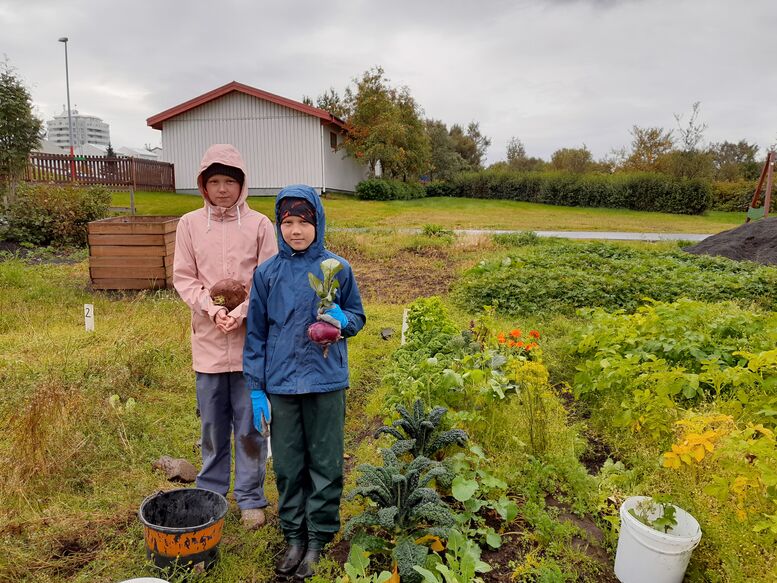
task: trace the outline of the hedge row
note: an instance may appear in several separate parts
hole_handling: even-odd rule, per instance
[[[70,245],[85,246],[87,241],[87,222],[107,217],[111,200],[111,192],[103,186],[81,187],[62,186],[54,184],[33,184],[21,183],[16,191],[15,196],[5,213],[4,220],[6,224],[4,235],[6,239],[34,245]]]
[[[419,183],[411,183],[395,180],[374,178],[360,182],[356,188],[356,197],[362,200],[406,200],[420,198],[424,197],[426,193],[423,186]]]
[[[560,172],[533,172],[521,173],[498,171],[484,171],[460,174],[448,183],[433,183],[427,189],[427,196],[444,196],[510,200],[568,206],[623,208],[636,210],[666,212],[680,214],[700,214],[709,208],[711,197],[710,185],[702,180],[678,179],[657,173],[603,174],[576,174]]]
[[[711,186],[712,196],[711,210],[726,211],[745,212],[751,201],[758,181],[754,181],[740,180],[742,181],[722,182],[713,182]],[[777,212],[777,188],[773,188],[772,199],[771,212]]]
[[[574,174],[559,172],[527,172],[484,171],[460,174],[449,182],[436,181],[423,186],[396,180],[370,179],[357,184],[357,197],[363,200],[404,200],[424,197],[457,197],[510,200],[569,206],[603,207],[665,212],[680,214],[700,214],[707,210],[744,212],[751,201],[756,182],[746,180],[730,182],[719,181],[708,183],[700,180],[678,179],[660,173],[598,174]],[[772,212],[777,212],[777,187],[772,197]]]

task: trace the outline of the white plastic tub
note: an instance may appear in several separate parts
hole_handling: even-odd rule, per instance
[[[639,503],[650,498],[641,496],[627,498],[620,508],[621,523],[615,562],[615,576],[623,583],[681,583],[693,550],[699,543],[702,535],[698,522],[690,514],[675,506],[677,525],[667,533],[660,532],[642,523],[629,513],[629,509],[635,509]],[[651,519],[658,517],[651,515]]]

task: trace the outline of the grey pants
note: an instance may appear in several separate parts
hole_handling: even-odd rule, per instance
[[[196,486],[227,495],[230,484],[232,436],[234,432],[235,464],[234,496],[240,509],[261,508],[268,506],[264,491],[267,451],[267,442],[253,426],[253,412],[249,391],[242,372],[219,373],[215,374],[196,372],[196,390],[198,407],[201,415],[202,439],[202,468],[196,479]]]

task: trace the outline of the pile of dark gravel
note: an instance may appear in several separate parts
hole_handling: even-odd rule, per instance
[[[736,260],[746,260],[768,265],[777,265],[777,217],[771,217],[744,224],[737,228],[722,232],[708,238],[693,246],[684,248],[687,252],[699,255],[721,256]]]

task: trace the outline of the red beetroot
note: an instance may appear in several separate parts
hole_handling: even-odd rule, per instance
[[[323,321],[316,321],[308,327],[307,332],[309,339],[323,347],[324,356],[328,357],[328,350],[330,345],[338,341],[341,337],[340,330],[335,326]]]
[[[228,311],[232,311],[246,299],[247,293],[243,284],[233,279],[223,279],[213,285],[210,291],[210,294],[214,304],[226,307]]]

